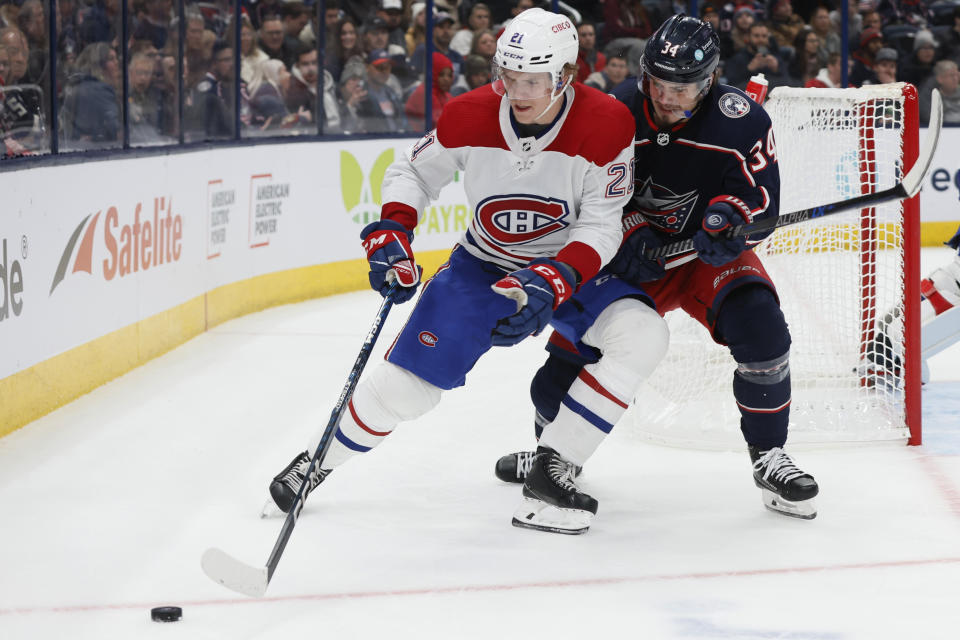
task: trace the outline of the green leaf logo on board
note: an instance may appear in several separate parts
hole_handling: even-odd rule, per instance
[[[382,183],[386,169],[393,163],[395,154],[394,148],[390,148],[380,154],[370,170],[369,180],[365,181],[363,170],[356,158],[350,152],[341,150],[340,155],[340,167],[341,189],[344,207],[355,223],[366,224],[379,218],[379,214],[382,203]]]

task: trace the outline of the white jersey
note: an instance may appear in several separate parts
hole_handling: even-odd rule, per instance
[[[557,258],[573,266],[586,281],[613,257],[622,239],[621,213],[633,192],[633,154],[634,120],[628,109],[612,97],[578,83],[565,91],[565,104],[554,125],[538,137],[519,138],[511,122],[509,100],[496,94],[488,85],[462,95],[446,105],[436,128],[413,145],[406,156],[387,169],[383,185],[383,217],[398,220],[412,230],[426,206],[454,176],[456,171],[464,172],[464,188],[474,217],[460,242],[470,254],[510,271],[523,267],[536,257]]]

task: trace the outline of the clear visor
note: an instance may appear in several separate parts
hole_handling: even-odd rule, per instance
[[[545,97],[553,97],[561,87],[556,87],[551,72],[523,72],[506,69],[494,64],[492,68],[492,76],[491,81],[493,89],[498,95],[506,96],[509,100],[535,100]]]
[[[661,99],[686,103],[697,100],[709,86],[711,80],[710,76],[699,81],[688,83],[678,83],[666,81],[644,73],[641,79],[641,90],[647,95],[652,97],[651,90]]]

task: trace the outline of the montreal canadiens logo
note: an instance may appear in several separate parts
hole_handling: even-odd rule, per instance
[[[750,105],[746,98],[734,93],[726,93],[719,100],[719,107],[723,114],[731,118],[740,118],[746,115],[750,110]]]
[[[420,342],[424,345],[428,347],[435,347],[438,340],[436,335],[429,331],[421,331],[418,337]]]
[[[570,224],[568,220],[569,207],[565,201],[523,194],[493,196],[485,199],[478,204],[475,219],[478,229],[486,238],[499,245],[514,245],[528,243],[565,229]]]

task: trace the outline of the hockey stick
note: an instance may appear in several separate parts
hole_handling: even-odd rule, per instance
[[[251,566],[214,547],[206,550],[201,558],[201,565],[205,573],[214,581],[234,591],[254,597],[260,597],[264,595],[292,533],[304,504],[305,481],[301,486],[286,517],[277,540],[265,566],[261,567]],[[386,318],[393,304],[393,295],[398,285],[394,283],[388,291],[361,348],[312,458],[305,474],[308,478],[324,459],[340,422],[344,410],[355,389],[361,374],[377,340]]]
[[[900,182],[890,188],[849,199],[781,215],[777,218],[767,219],[735,226],[728,232],[730,237],[740,237],[787,226],[813,219],[825,217],[854,209],[864,208],[893,200],[898,200],[912,197],[919,191],[932,163],[942,125],[942,100],[938,91],[934,89],[931,96],[931,111],[929,129],[918,155],[917,160]],[[683,241],[667,244],[645,251],[644,256],[649,259],[667,259],[694,251],[692,238]],[[682,260],[678,260],[666,267],[670,268],[678,266],[695,258],[697,254],[693,253]]]

